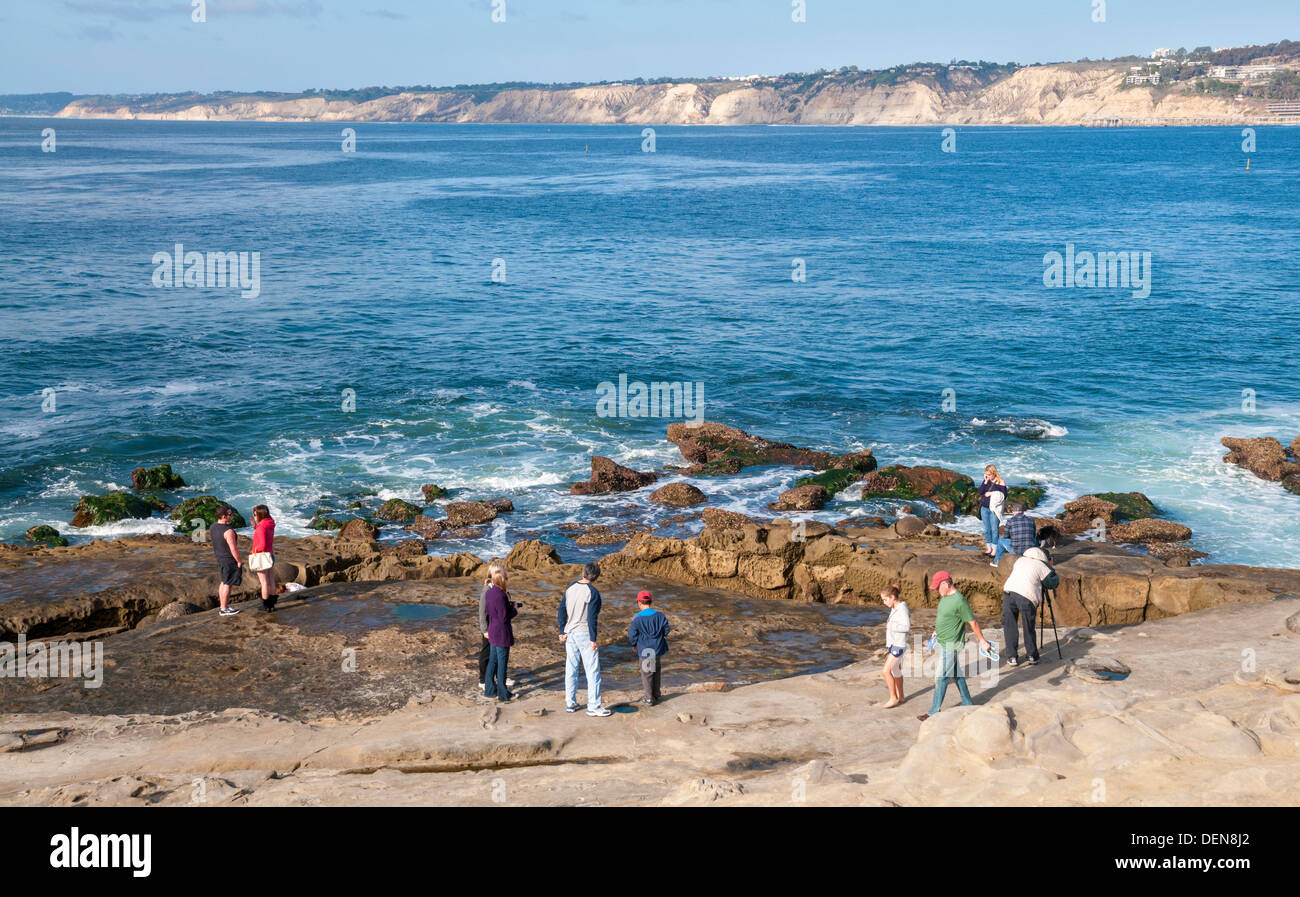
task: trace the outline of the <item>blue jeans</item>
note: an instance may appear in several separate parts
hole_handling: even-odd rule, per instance
[[[565,641],[566,651],[565,689],[566,706],[572,707],[577,704],[578,669],[580,659],[585,674],[587,689],[588,710],[597,710],[601,708],[601,677],[598,650],[592,646],[589,634],[585,626],[568,634]]]
[[[981,517],[984,529],[984,534],[985,542],[989,545],[995,545],[998,541],[999,520],[996,514],[988,507],[981,507]]]
[[[495,697],[499,700],[509,700],[512,696],[506,687],[507,669],[510,647],[503,647],[491,646],[484,681],[485,686],[484,695],[490,698]]]
[[[999,537],[996,542],[996,549],[993,561],[995,564],[1000,561],[1001,556],[1005,553],[1009,553],[1016,554],[1011,549],[1011,542],[1009,537]]]
[[[961,704],[967,706],[972,705],[973,701],[966,684],[963,668],[959,660],[959,651],[940,646],[941,658],[935,685],[933,702],[929,714],[933,715],[940,712],[941,706],[950,681],[954,678],[961,698]]]

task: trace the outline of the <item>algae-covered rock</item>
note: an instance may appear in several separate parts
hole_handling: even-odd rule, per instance
[[[140,491],[149,490],[167,490],[185,487],[186,483],[179,475],[173,472],[170,464],[163,464],[150,468],[138,467],[131,472],[132,489]]]
[[[141,519],[150,517],[156,508],[155,504],[126,492],[117,491],[100,496],[87,495],[82,497],[75,508],[75,515],[71,523],[76,527],[99,526],[124,519],[133,518]]]
[[[412,522],[421,512],[420,508],[410,503],[400,499],[390,499],[373,515],[379,519],[393,522],[406,523]]]
[[[801,477],[796,481],[796,486],[819,486],[824,489],[828,497],[833,496],[844,489],[864,478],[865,472],[850,467],[830,469],[814,474]]]
[[[177,521],[176,529],[180,532],[189,533],[195,528],[193,520],[202,520],[207,527],[211,527],[217,520],[218,511],[227,507],[232,513],[231,526],[238,529],[247,526],[245,518],[231,505],[211,495],[206,495],[183,500],[171,513],[170,518]]]
[[[1162,512],[1141,492],[1130,492],[1120,493],[1108,492],[1106,493],[1096,493],[1093,497],[1116,504],[1116,508],[1112,513],[1112,522],[1119,523],[1160,516]]]
[[[1032,509],[1037,507],[1045,494],[1045,488],[1032,481],[1027,485],[1014,485],[1008,487],[1007,506],[1017,503],[1023,504],[1026,509]]]
[[[434,500],[447,497],[448,491],[444,488],[436,484],[426,484],[421,487],[422,493],[426,501],[432,502]]]
[[[52,527],[47,525],[38,525],[28,529],[25,534],[28,541],[37,544],[43,544],[49,547],[65,547],[70,543]]]
[[[317,516],[312,519],[309,525],[311,529],[328,531],[331,530],[338,530],[343,526],[342,522],[331,516]]]

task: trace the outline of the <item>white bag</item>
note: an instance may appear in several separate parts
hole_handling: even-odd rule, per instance
[[[250,570],[254,572],[260,572],[268,570],[272,568],[274,563],[272,554],[268,552],[251,553],[248,557],[248,565]]]

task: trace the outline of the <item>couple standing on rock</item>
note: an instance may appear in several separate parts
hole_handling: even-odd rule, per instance
[[[582,577],[570,585],[559,603],[557,615],[558,636],[566,651],[565,688],[565,710],[571,713],[577,711],[578,670],[580,663],[586,680],[587,716],[608,717],[612,712],[602,705],[598,628],[602,599],[594,584],[601,574],[596,563],[584,564]],[[512,700],[514,696],[509,690],[515,683],[505,675],[510,648],[515,643],[511,623],[522,603],[511,602],[506,591],[507,575],[503,563],[492,561],[480,604],[479,621],[484,640],[480,650],[480,681],[484,695],[502,702]],[[629,638],[638,653],[645,694],[644,703],[653,706],[661,697],[661,658],[667,650],[668,623],[664,615],[651,607],[653,599],[648,591],[642,591],[636,596],[639,609],[629,628]]]
[[[220,578],[218,593],[221,617],[237,615],[240,610],[229,607],[231,588],[242,585],[242,567],[236,534],[231,526],[232,510],[226,505],[218,509],[215,522],[209,531]],[[275,523],[266,504],[259,504],[253,509],[254,529],[251,551],[248,558],[249,569],[257,573],[261,586],[263,611],[274,611],[277,600],[273,546]]]

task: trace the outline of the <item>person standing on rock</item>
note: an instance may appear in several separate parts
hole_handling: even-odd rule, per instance
[[[908,605],[900,599],[901,591],[899,585],[891,584],[881,591],[880,596],[882,601],[890,611],[886,626],[886,643],[887,655],[882,673],[890,694],[889,700],[880,706],[885,710],[899,705],[904,701],[902,664],[902,658],[907,648],[907,640],[910,633],[910,611]]]
[[[1042,600],[1044,583],[1054,574],[1048,554],[1039,547],[1028,548],[1016,562],[1003,588],[1002,625],[1007,661],[1011,667],[1019,666],[1017,621],[1022,625],[1028,665],[1039,664],[1039,655],[1034,628],[1035,617]]]
[[[637,652],[645,695],[643,703],[653,707],[661,700],[662,656],[668,652],[667,636],[670,631],[670,625],[665,615],[653,607],[653,599],[650,592],[643,590],[637,596],[638,613],[633,616],[629,629],[629,640]]]
[[[261,583],[262,609],[269,612],[274,610],[277,602],[273,547],[275,524],[268,507],[262,503],[253,508],[254,532],[249,560],[249,569],[256,572]]]
[[[485,681],[485,696],[503,702],[513,700],[514,695],[510,692],[506,675],[510,649],[514,643],[513,630],[511,621],[517,614],[517,607],[509,598],[507,590],[507,576],[504,567],[498,567],[491,575],[491,584],[486,590],[484,599],[488,638],[490,643],[490,652]]]
[[[228,606],[232,587],[242,586],[242,568],[236,535],[230,524],[232,513],[229,508],[223,507],[218,510],[216,520],[209,532],[220,575],[219,596],[220,616],[237,615],[239,611]]]
[[[580,660],[585,674],[587,690],[587,715],[593,717],[607,717],[612,713],[601,705],[601,679],[597,623],[601,605],[601,597],[594,585],[600,574],[600,567],[594,563],[584,564],[582,577],[568,587],[558,609],[559,640],[566,645],[565,695],[567,712],[574,712],[578,709],[577,696],[578,665]]]
[[[1025,514],[1025,504],[1017,502],[1011,505],[1011,515],[1005,519],[1006,536],[999,538],[991,566],[998,567],[1002,554],[1008,552],[1022,557],[1028,549],[1037,546],[1036,525],[1033,520]]]
[[[935,634],[940,652],[940,661],[937,668],[933,702],[929,712],[917,717],[923,721],[939,712],[950,681],[955,679],[963,706],[971,706],[973,702],[966,683],[960,655],[964,648],[966,627],[970,626],[979,641],[981,650],[988,652],[990,647],[964,596],[954,587],[950,573],[939,571],[931,579],[930,588],[939,592],[940,600],[936,615]]]
[[[981,501],[980,513],[983,526],[986,546],[984,554],[991,558],[995,556],[1002,515],[1002,508],[1008,493],[1007,486],[994,465],[990,464],[985,469],[983,481],[977,491]]]
[[[478,625],[481,636],[481,645],[478,658],[479,667],[478,671],[481,691],[486,693],[486,675],[491,649],[486,611],[486,598],[488,589],[492,587],[494,577],[498,574],[504,576],[506,572],[504,564],[498,560],[494,560],[489,563],[487,576],[480,597],[478,607]],[[511,688],[516,684],[513,679],[507,678],[506,685]]]

